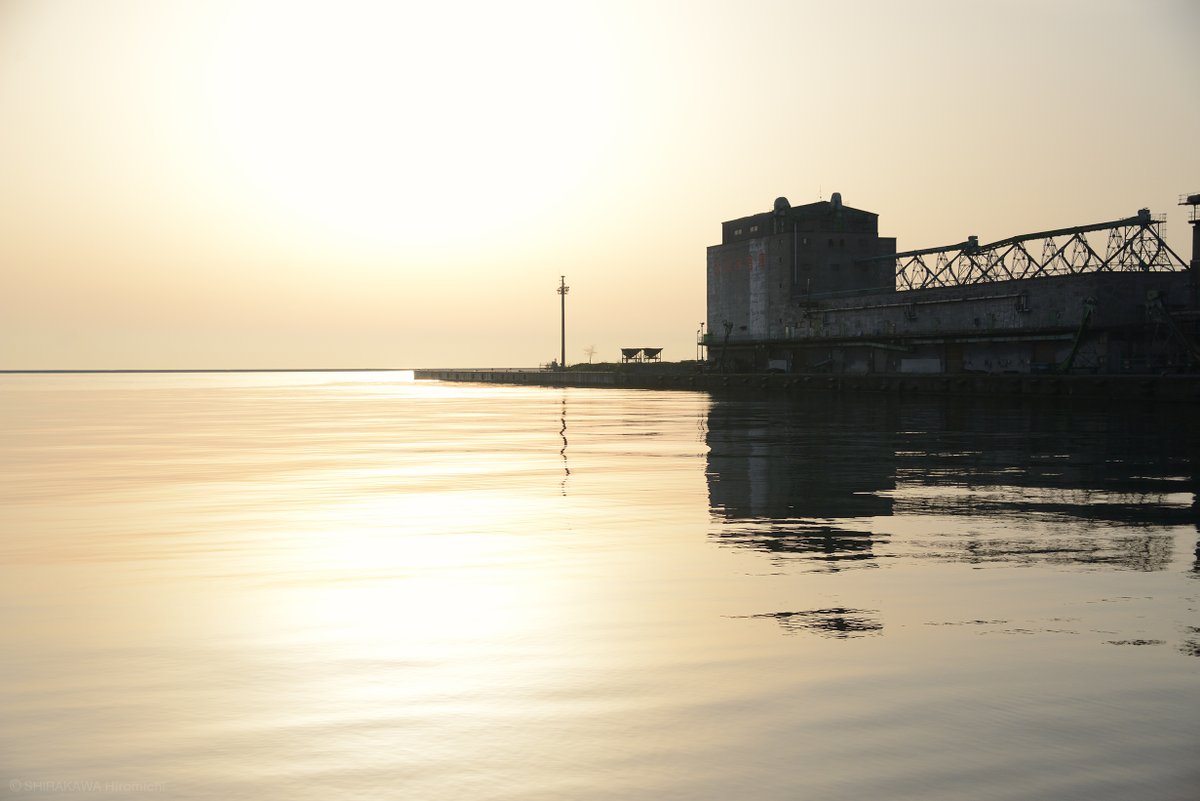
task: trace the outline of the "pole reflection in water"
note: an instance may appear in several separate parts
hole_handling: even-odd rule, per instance
[[[567,399],[565,393],[562,400],[560,436],[562,440],[562,447],[559,452],[562,458],[564,476],[561,484],[562,496],[566,495],[567,480],[570,476],[570,472],[567,454],[568,441],[566,436],[567,424]]]
[[[1188,701],[1200,690],[1197,559],[1197,421],[1179,410],[822,396],[803,399],[669,392],[441,384],[352,374],[0,377],[0,410],[9,426],[0,444],[0,701],[6,713],[0,743],[6,777],[54,798],[56,782],[138,787],[155,799],[405,797],[428,799],[950,799],[1109,801],[1194,798],[1200,722]]]

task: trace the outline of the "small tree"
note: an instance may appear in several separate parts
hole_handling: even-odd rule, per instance
[[[590,345],[583,350],[588,359],[588,363],[591,364],[595,353],[596,349],[594,345]]]

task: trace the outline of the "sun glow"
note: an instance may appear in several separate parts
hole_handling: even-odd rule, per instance
[[[599,56],[602,32],[595,22],[559,8],[481,4],[467,8],[394,4],[306,5],[257,3],[232,10],[212,55],[210,87],[213,132],[228,169],[236,171],[259,203],[281,210],[287,225],[374,248],[445,238],[492,235],[545,213],[588,177],[607,138],[612,77]],[[545,34],[565,27],[575,33],[570,39]]]

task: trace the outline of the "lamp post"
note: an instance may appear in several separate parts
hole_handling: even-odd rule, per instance
[[[566,369],[565,350],[565,299],[569,289],[565,284],[565,276],[560,276],[560,285],[557,289],[557,293],[561,296],[561,341],[560,369]]]

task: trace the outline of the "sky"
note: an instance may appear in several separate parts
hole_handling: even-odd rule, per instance
[[[1200,191],[1200,93],[1194,61],[1200,6],[1192,0],[992,0],[665,2],[268,2],[264,0],[0,0],[0,369],[98,369],[537,366],[559,356],[559,279],[567,276],[567,362],[618,360],[620,347],[663,347],[666,360],[692,359],[705,301],[705,248],[720,241],[720,222],[769,209],[781,194],[797,205],[841,193],[847,205],[879,213],[880,233],[907,249],[1118,219],[1145,207],[1167,216],[1166,241],[1187,260],[1192,245],[1179,194]]]

